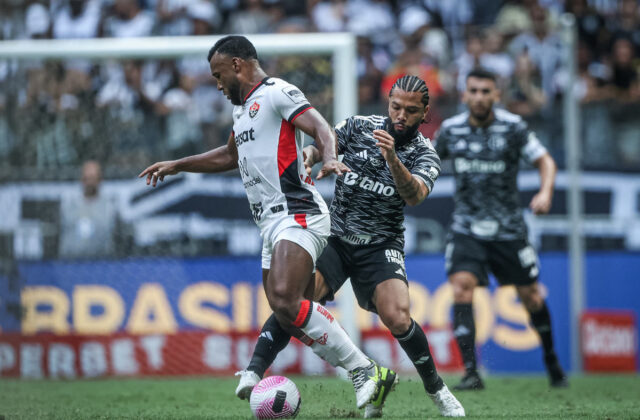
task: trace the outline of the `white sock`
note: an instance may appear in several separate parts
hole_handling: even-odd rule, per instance
[[[335,367],[341,367],[349,371],[356,368],[369,366],[371,362],[364,354],[351,340],[348,335],[329,311],[323,306],[318,303],[306,300],[302,302],[300,311],[293,325],[298,327],[313,341],[310,346],[314,353]]]

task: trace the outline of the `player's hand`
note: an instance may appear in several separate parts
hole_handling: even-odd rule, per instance
[[[549,192],[541,191],[535,195],[532,199],[529,206],[535,215],[545,214],[549,212],[552,202],[552,194]]]
[[[311,155],[306,153],[303,148],[303,157],[304,165],[307,175],[311,176],[312,168],[314,164],[312,160]]]
[[[381,153],[386,161],[390,163],[397,159],[395,148],[395,139],[387,131],[383,130],[373,130],[373,138],[377,141],[376,146],[380,148]]]
[[[324,161],[322,167],[318,173],[316,179],[321,179],[332,174],[335,174],[339,176],[346,172],[351,172],[351,170],[344,164],[336,159],[331,159],[325,162]]]
[[[170,175],[174,175],[179,172],[176,168],[176,161],[164,161],[162,162],[158,162],[148,167],[140,173],[139,178],[146,176],[146,184],[155,187],[158,181],[163,181],[165,176]]]

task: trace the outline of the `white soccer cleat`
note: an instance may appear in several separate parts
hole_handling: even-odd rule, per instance
[[[240,376],[240,381],[236,389],[235,393],[240,399],[244,399],[249,400],[251,393],[253,389],[258,383],[261,379],[255,372],[246,370],[241,370],[243,371],[236,372],[234,376]]]
[[[439,410],[441,415],[445,417],[465,417],[465,411],[461,404],[449,390],[447,386],[443,385],[441,389],[434,394],[427,393]]]
[[[374,406],[374,404],[370,403],[369,403],[365,405],[364,418],[381,418],[383,414],[382,410],[382,406]]]
[[[373,399],[378,389],[379,379],[379,367],[373,360],[369,366],[362,368],[357,368],[349,372],[349,376],[352,381],[356,395],[357,407],[360,409]]]

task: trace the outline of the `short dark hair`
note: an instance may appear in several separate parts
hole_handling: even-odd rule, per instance
[[[222,54],[226,54],[234,57],[238,57],[245,60],[252,59],[257,59],[257,52],[253,44],[244,36],[230,35],[219,39],[209,51],[207,58],[209,62],[216,52]]]
[[[392,87],[389,93],[390,97],[393,93],[394,89],[397,88],[406,92],[418,92],[422,93],[421,101],[426,107],[429,103],[429,93],[428,88],[424,80],[416,76],[410,75],[405,75],[405,76],[398,78]]]
[[[480,67],[476,67],[469,72],[465,80],[467,80],[471,77],[482,79],[487,79],[492,81],[496,84],[496,75],[492,72],[484,68]]]

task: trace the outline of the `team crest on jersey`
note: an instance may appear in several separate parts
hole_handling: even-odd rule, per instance
[[[498,151],[503,150],[506,144],[506,140],[503,135],[497,134],[492,134],[489,139],[488,144],[489,148],[495,151]]]
[[[254,118],[257,114],[260,108],[260,106],[258,102],[256,101],[250,106],[249,111],[249,116],[252,118]]]

